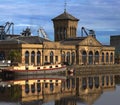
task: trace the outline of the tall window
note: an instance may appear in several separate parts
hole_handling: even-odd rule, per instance
[[[37,53],[37,65],[40,65],[41,63],[41,54],[39,50]]]
[[[95,65],[97,63],[98,65],[99,61],[99,52],[97,50],[95,53]]]
[[[102,62],[104,62],[104,53],[102,53]]]
[[[58,56],[55,56],[55,61],[58,62]]]
[[[69,65],[70,63],[70,52],[67,52],[67,56],[66,60]]]
[[[113,53],[111,53],[110,56],[110,62],[113,62]]]
[[[74,64],[75,62],[75,53],[73,51],[71,55],[72,55],[72,62],[70,63]]]
[[[50,53],[50,63],[54,63],[54,54],[52,50]]]
[[[25,64],[29,64],[29,52],[27,50],[25,53]]]
[[[85,64],[87,63],[87,55],[86,51],[83,51],[82,54],[82,63]]]
[[[31,53],[31,64],[35,64],[35,52],[33,50]]]
[[[91,50],[89,53],[89,64],[93,64],[93,52]]]
[[[65,62],[65,52],[63,52],[61,56],[61,62]]]
[[[109,55],[110,54],[106,53],[106,62],[109,62]]]

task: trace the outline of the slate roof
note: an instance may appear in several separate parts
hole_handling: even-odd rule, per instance
[[[22,37],[18,37],[17,39],[26,43],[31,44],[41,44],[46,41],[50,41],[49,42],[51,41],[38,36],[20,36]]]
[[[41,44],[46,41],[50,41],[49,42],[51,41],[38,36],[17,36],[19,37],[10,38],[6,40],[0,40],[0,44]]]
[[[61,44],[68,45],[77,45],[87,37],[77,37],[75,38],[68,38],[60,42]]]
[[[53,21],[56,20],[73,20],[78,21],[80,20],[76,18],[70,14],[65,11],[65,12],[56,17],[52,19]]]

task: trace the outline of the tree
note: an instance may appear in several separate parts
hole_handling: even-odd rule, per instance
[[[12,50],[9,52],[8,59],[12,61],[10,62],[20,62],[21,58],[21,54],[20,51],[16,50]]]

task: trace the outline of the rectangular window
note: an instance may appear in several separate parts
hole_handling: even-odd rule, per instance
[[[48,60],[48,56],[45,56],[45,62],[49,61]]]
[[[58,56],[55,56],[55,61],[58,62]]]

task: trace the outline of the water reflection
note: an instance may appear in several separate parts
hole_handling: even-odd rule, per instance
[[[49,101],[54,101],[54,104],[49,104],[52,105],[77,105],[77,103],[84,103],[88,105],[92,105],[103,93],[104,92],[108,90],[114,90],[115,88],[115,75],[111,74],[110,75],[106,74],[100,75],[93,75],[71,76],[49,76],[36,76],[30,77],[32,76],[22,77],[17,77],[16,79],[7,81],[1,81],[0,84],[0,101],[17,102],[18,102],[21,104],[29,103],[29,105],[32,105],[32,102],[35,101],[39,104],[37,105],[41,105],[44,103],[51,102]],[[33,104],[36,105],[38,104]]]

